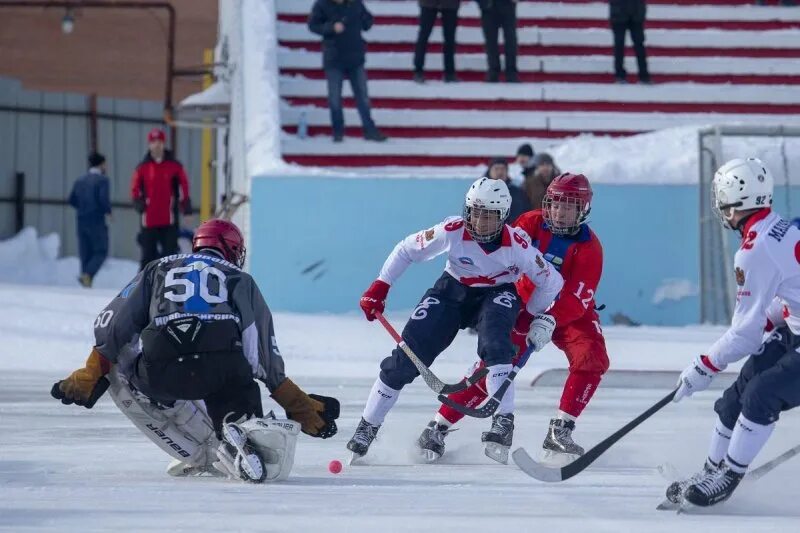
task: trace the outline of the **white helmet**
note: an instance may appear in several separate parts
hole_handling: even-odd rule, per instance
[[[762,161],[756,158],[742,159],[738,158],[727,162],[716,171],[712,186],[712,208],[725,227],[736,229],[731,223],[731,219],[736,211],[764,208],[772,205],[774,180],[771,174]]]
[[[482,177],[473,183],[466,194],[463,216],[467,230],[475,242],[491,242],[501,233],[511,205],[511,197],[505,181]]]

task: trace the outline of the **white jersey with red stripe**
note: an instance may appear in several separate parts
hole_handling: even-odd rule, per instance
[[[488,252],[472,239],[462,217],[450,217],[433,227],[408,236],[397,244],[383,265],[378,279],[392,285],[412,263],[426,261],[447,252],[448,256],[445,271],[463,284],[472,287],[492,287],[497,285],[516,282],[524,273],[537,287],[527,305],[528,311],[533,314],[546,310],[558,294],[563,285],[562,277],[531,243],[530,237],[524,230],[505,225],[502,231],[501,244],[496,250]]]
[[[737,286],[737,300],[731,326],[711,348],[708,355],[712,364],[721,368],[750,354],[757,353],[762,343],[763,332],[769,318],[771,322],[780,324],[781,315],[792,332],[800,335],[800,229],[767,208],[749,217],[742,231],[743,241],[735,256],[734,269]]]

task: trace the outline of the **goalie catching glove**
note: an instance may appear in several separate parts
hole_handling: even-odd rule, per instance
[[[94,348],[86,362],[85,367],[75,371],[67,378],[55,383],[51,389],[51,395],[66,405],[75,404],[91,409],[97,401],[109,387],[109,381],[105,376],[110,372],[111,363]]]
[[[274,400],[285,409],[287,418],[300,422],[303,433],[315,437],[326,439],[333,436],[337,433],[337,426],[335,421],[340,415],[340,405],[338,399],[314,394],[307,394],[287,377],[271,395]]]

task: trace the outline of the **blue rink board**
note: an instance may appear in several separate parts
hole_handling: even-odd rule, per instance
[[[250,247],[251,270],[273,310],[300,312],[358,312],[358,298],[378,274],[383,261],[398,241],[406,235],[435,224],[447,216],[460,214],[469,179],[413,179],[300,177],[255,178],[252,183],[251,217],[252,241]],[[590,224],[600,238],[604,248],[604,272],[596,302],[607,306],[600,314],[603,324],[609,324],[612,313],[622,313],[640,323],[655,325],[683,325],[699,321],[699,298],[696,293],[677,300],[653,302],[657,289],[670,280],[688,280],[695,290],[699,282],[698,189],[690,185],[596,185]],[[443,256],[428,263],[412,265],[390,293],[387,308],[396,310],[411,309],[443,270]],[[776,196],[777,210],[785,209],[785,201]]]

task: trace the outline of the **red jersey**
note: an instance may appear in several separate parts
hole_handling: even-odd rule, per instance
[[[174,202],[178,202],[182,212],[187,212],[190,208],[188,181],[186,173],[181,163],[174,159],[170,151],[165,150],[163,160],[157,163],[148,153],[140,164],[134,170],[131,181],[131,197],[134,203],[144,201],[144,211],[142,215],[142,224],[146,228],[169,226],[177,222],[174,218]],[[176,187],[181,198],[176,198]]]
[[[548,313],[554,317],[558,329],[589,314],[596,315],[594,298],[602,272],[602,246],[596,235],[586,224],[581,225],[578,235],[568,236],[554,235],[548,228],[544,221],[541,208],[522,214],[512,225],[524,229],[531,238],[534,245],[561,274],[564,279],[564,286],[559,296]],[[535,287],[526,276],[517,281],[517,291],[525,303],[529,299]]]

